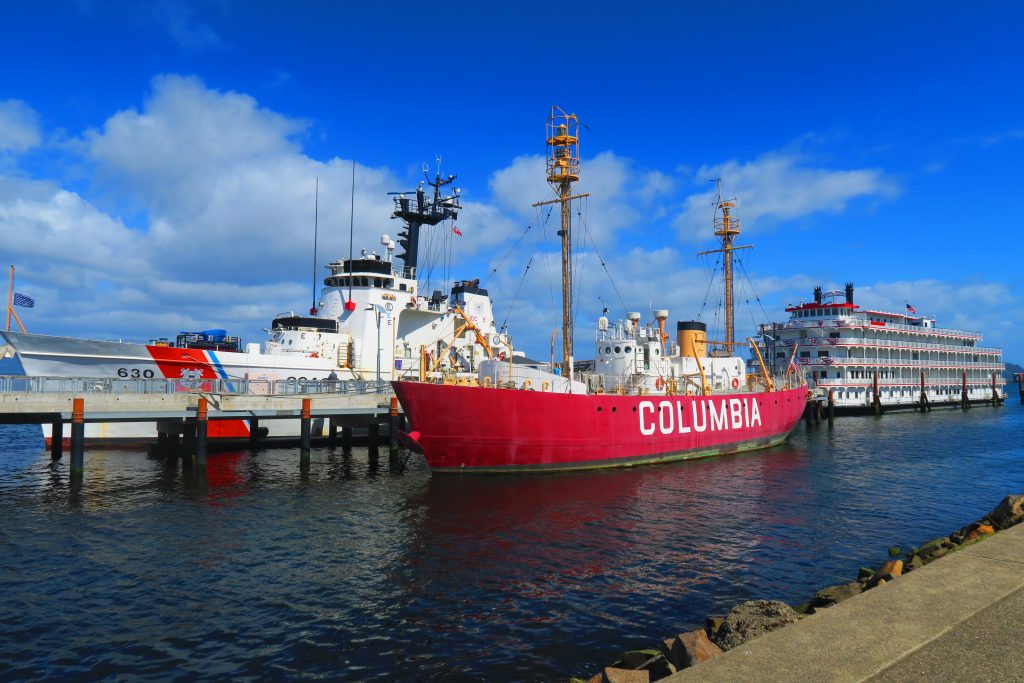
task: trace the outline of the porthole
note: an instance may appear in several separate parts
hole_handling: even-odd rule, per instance
[[[599,406],[597,409],[597,412],[602,412],[603,410],[603,408]]]
[[[611,352],[611,347],[606,347],[605,352],[606,354],[610,354]]]
[[[626,346],[624,350],[626,354],[627,354],[631,353],[632,349],[630,348],[632,347]]]
[[[615,353],[617,354],[621,353],[621,347],[616,346],[615,349]]]

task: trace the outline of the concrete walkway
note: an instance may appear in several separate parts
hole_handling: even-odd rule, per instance
[[[881,586],[734,649],[717,658],[662,680],[671,682],[814,681],[866,681],[890,683],[912,681],[1004,681],[1024,678],[1024,526],[1020,524]]]

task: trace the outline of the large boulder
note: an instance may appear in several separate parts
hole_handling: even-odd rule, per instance
[[[690,667],[718,656],[724,651],[711,641],[704,630],[701,629],[682,634],[678,638],[683,648],[683,666]]]
[[[1016,496],[1008,496],[1001,501],[999,505],[988,514],[987,518],[996,529],[1005,529],[1010,527],[1024,519],[1024,494]]]
[[[798,613],[782,601],[754,600],[742,603],[731,610],[720,628],[711,640],[722,649],[727,651],[773,630],[797,621],[800,617]]]
[[[858,581],[850,583],[823,589],[816,593],[810,604],[812,607],[817,608],[829,607],[861,593],[864,589],[864,585]]]

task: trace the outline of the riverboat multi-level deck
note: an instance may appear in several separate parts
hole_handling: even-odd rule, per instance
[[[880,409],[909,409],[924,406],[1001,402],[1006,396],[1001,349],[980,346],[982,335],[978,332],[939,328],[934,318],[920,314],[908,303],[905,312],[899,313],[862,308],[854,303],[854,286],[848,283],[844,290],[823,292],[821,287],[815,288],[813,301],[786,308],[791,317],[787,322],[760,325],[761,348],[773,366],[799,365],[811,375],[812,384],[822,400],[830,391],[837,412],[868,413]]]

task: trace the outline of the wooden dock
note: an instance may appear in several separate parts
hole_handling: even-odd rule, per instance
[[[342,448],[351,449],[353,428],[365,428],[371,454],[378,450],[382,423],[388,425],[389,445],[397,449],[396,435],[404,420],[389,385],[370,382],[310,382],[305,384],[207,380],[184,386],[177,380],[126,381],[102,379],[35,378],[0,376],[0,423],[50,424],[54,435],[65,435],[65,425],[70,424],[70,438],[51,438],[51,458],[61,460],[66,444],[71,450],[71,475],[81,477],[84,469],[85,423],[144,422],[156,424],[156,438],[152,444],[162,450],[193,459],[196,465],[204,468],[210,444],[206,431],[211,420],[245,420],[249,426],[248,446],[253,449],[270,445],[295,445],[295,439],[269,441],[261,440],[259,422],[269,420],[300,420],[299,444],[301,460],[308,461],[314,419],[327,425],[327,445],[336,445],[340,429]]]

